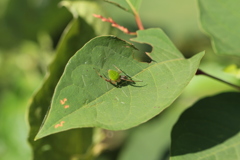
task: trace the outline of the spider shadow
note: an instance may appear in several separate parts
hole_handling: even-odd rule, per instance
[[[136,87],[143,87],[147,85],[141,85],[143,86],[136,85],[136,82],[127,81],[123,81],[121,82],[120,82],[116,85],[111,83],[114,87],[119,88],[125,87],[131,85],[129,86]]]
[[[121,71],[126,77],[127,80],[124,80],[123,80],[116,85],[111,83],[114,87],[119,88],[129,86],[129,85],[135,87],[143,87],[147,85],[144,85],[140,86],[136,85],[136,82],[143,82],[141,81],[134,81],[127,73],[120,69]],[[129,80],[131,81],[126,81]]]

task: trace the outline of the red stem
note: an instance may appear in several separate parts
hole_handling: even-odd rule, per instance
[[[142,22],[138,13],[135,13],[135,18],[137,25],[139,29],[140,30],[144,30],[144,28]]]

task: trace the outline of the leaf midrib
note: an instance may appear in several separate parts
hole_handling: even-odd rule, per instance
[[[133,76],[131,77],[134,77],[142,73],[143,72],[147,71],[146,70],[151,68],[157,65],[158,65],[170,62],[176,61],[185,60],[185,58],[176,58],[178,59],[173,59],[166,61],[160,62],[147,67],[147,68],[144,69]],[[54,121],[53,125],[51,125],[45,130],[49,130],[49,128],[52,128],[55,124],[56,123],[59,121],[60,121],[69,116],[71,116],[71,114],[75,112],[81,110],[79,109],[83,109],[81,108],[83,107],[79,108],[73,111],[59,119],[55,122]],[[92,102],[96,101],[105,95],[111,93],[109,92],[113,92],[115,89],[119,89],[120,88],[113,87],[113,88],[109,90],[92,101],[88,103],[94,103]],[[127,87],[129,87],[128,85]]]

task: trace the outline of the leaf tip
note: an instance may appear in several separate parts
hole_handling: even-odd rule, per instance
[[[37,136],[39,135],[37,134],[34,139],[34,141],[36,141],[40,139],[42,137]]]

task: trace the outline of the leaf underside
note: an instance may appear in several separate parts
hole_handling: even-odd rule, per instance
[[[167,107],[178,97],[194,75],[198,67],[200,60],[204,53],[201,53],[189,59],[185,59],[179,51],[174,46],[161,29],[149,29],[147,30],[138,31],[138,37],[133,40],[142,43],[149,43],[153,48],[151,55],[153,62],[149,64],[136,61],[133,57],[138,51],[135,47],[128,43],[113,36],[103,36],[95,38],[90,41],[73,56],[68,63],[62,76],[55,90],[50,110],[45,121],[36,138],[38,139],[47,135],[74,128],[85,127],[98,127],[113,130],[120,130],[127,129],[140,124],[148,120],[158,114]],[[134,84],[127,84],[118,88],[103,80],[97,73],[98,72],[102,75],[107,75],[108,69],[115,69],[114,65],[120,69],[134,80],[141,81]]]

